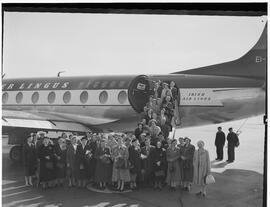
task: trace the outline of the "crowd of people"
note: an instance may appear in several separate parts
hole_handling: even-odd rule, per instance
[[[173,81],[169,84],[164,82],[157,81],[141,116],[138,126],[133,133],[128,133],[92,134],[90,131],[80,138],[75,134],[68,135],[64,133],[57,139],[51,139],[46,136],[44,132],[37,134],[32,133],[28,138],[23,148],[23,157],[25,169],[25,179],[26,185],[33,185],[33,178],[36,177],[36,183],[41,185],[44,189],[52,187],[66,185],[71,186],[84,187],[90,183],[96,188],[103,190],[107,188],[111,188],[119,191],[124,191],[127,187],[134,190],[143,187],[152,187],[156,190],[160,190],[167,184],[170,190],[174,190],[180,185],[185,191],[190,191],[192,183],[201,185],[202,189],[199,195],[206,196],[204,180],[206,175],[210,174],[210,161],[208,151],[204,149],[204,141],[199,141],[197,151],[188,137],[178,139],[179,145],[176,139],[167,138],[172,130],[172,124],[174,117],[174,109],[177,104],[178,96],[177,90]]]
[[[190,138],[179,138],[179,145],[176,139],[158,139],[153,146],[151,143],[151,137],[148,133],[143,141],[136,138],[132,133],[124,134],[93,134],[89,133],[79,139],[77,135],[72,135],[68,136],[65,132],[57,140],[53,140],[47,137],[43,131],[38,134],[31,133],[23,147],[23,158],[25,170],[25,179],[26,185],[34,185],[33,179],[45,189],[47,188],[66,185],[71,187],[74,186],[83,188],[90,183],[96,188],[102,190],[109,188],[123,192],[126,188],[135,189],[143,187],[152,187],[156,190],[160,190],[167,184],[170,190],[174,190],[180,185],[184,190],[189,191],[192,183],[194,183],[204,186],[204,177],[210,173],[210,161],[208,152],[204,149],[204,145],[203,141],[198,142],[198,150],[190,143]],[[205,189],[200,192],[205,196]]]

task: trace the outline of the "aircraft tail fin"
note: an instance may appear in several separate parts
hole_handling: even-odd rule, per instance
[[[189,70],[172,73],[175,74],[188,74],[207,75],[228,76],[239,77],[243,77],[259,79],[266,79],[267,57],[267,22],[259,39],[252,49],[248,51],[245,55],[236,60],[224,63]]]

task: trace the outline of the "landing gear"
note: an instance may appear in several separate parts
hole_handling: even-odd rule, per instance
[[[9,153],[10,159],[14,162],[18,163],[18,162],[22,161],[22,146],[20,146],[16,145],[18,146],[13,146],[10,151]]]

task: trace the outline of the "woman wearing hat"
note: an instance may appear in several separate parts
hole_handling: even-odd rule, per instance
[[[79,185],[79,179],[81,164],[81,156],[80,147],[78,144],[78,140],[76,136],[72,136],[70,145],[67,148],[66,162],[67,164],[67,172],[69,180],[69,186],[76,186],[76,184]]]
[[[103,138],[100,142],[100,144],[97,148],[95,152],[96,163],[95,174],[95,182],[99,184],[98,185],[99,189],[104,190],[106,187],[107,183],[111,181],[112,169],[112,164],[110,148],[105,146],[105,141]]]
[[[57,184],[61,186],[64,184],[64,183],[66,175],[66,154],[67,150],[66,141],[63,137],[59,138],[58,143],[55,147],[56,159],[56,166]]]
[[[37,165],[37,159],[36,150],[34,145],[32,142],[33,137],[31,136],[29,136],[26,141],[26,142],[23,146],[23,161],[25,173],[25,184],[26,186],[31,185],[33,185],[32,180],[32,179],[35,174],[36,169]]]
[[[119,137],[117,141],[117,146],[113,148],[112,152],[113,164],[112,180],[113,182],[117,182],[117,188],[119,191],[123,191],[124,189],[125,182],[129,182],[130,180],[130,175],[128,167],[128,161],[129,155],[128,148],[124,145],[121,137]]]
[[[183,149],[183,151],[181,151],[181,157],[183,164],[183,175],[182,179],[184,187],[184,188],[186,191],[190,191],[191,185],[191,184],[193,181],[193,157],[195,149],[194,145],[190,144],[191,140],[187,137],[183,140],[185,141],[185,145]]]
[[[194,155],[193,159],[194,173],[193,182],[201,187],[201,189],[199,193],[197,193],[197,195],[201,195],[205,197],[206,195],[206,187],[205,180],[206,176],[210,174],[211,170],[210,160],[208,151],[204,149],[204,142],[200,140],[197,144],[198,148],[195,152]]]
[[[157,121],[154,119],[153,119],[149,121],[149,130],[151,138],[151,144],[156,146],[157,139],[158,135],[161,131],[160,127],[156,125]]]
[[[171,190],[175,190],[177,185],[179,185],[181,179],[179,163],[180,152],[178,147],[176,146],[177,142],[175,139],[171,141],[171,145],[170,146],[167,150],[166,153],[168,165],[167,173],[167,177],[166,179],[167,183],[171,188]]]
[[[136,182],[137,178],[140,174],[141,170],[141,160],[140,156],[141,150],[139,145],[139,141],[137,139],[133,139],[132,141],[132,145],[129,150],[129,154],[130,170],[130,176],[131,180],[130,185],[131,189],[135,189],[137,188],[137,184]]]
[[[167,166],[166,155],[166,151],[163,147],[162,149],[162,144],[160,140],[159,142],[158,140],[157,145],[153,152],[153,157],[154,163],[153,161],[154,167],[154,181],[155,181],[154,185],[154,189],[157,189],[157,187],[160,191],[162,188],[162,181],[164,180],[166,167]]]
[[[54,149],[48,137],[44,137],[43,142],[39,150],[40,168],[40,174],[39,176],[41,184],[44,189],[48,187],[53,187],[54,183],[54,179],[56,179],[55,162],[55,154]]]

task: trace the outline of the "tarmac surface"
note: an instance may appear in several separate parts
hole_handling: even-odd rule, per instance
[[[251,207],[255,207],[262,206],[263,188],[264,128],[262,116],[258,116],[245,120],[230,122],[224,124],[220,124],[223,128],[226,134],[229,127],[233,127],[236,131],[241,125],[240,146],[236,150],[236,162],[228,164],[225,161],[227,158],[227,149],[224,147],[224,160],[217,162],[215,160],[216,156],[214,143],[215,135],[218,125],[212,125],[181,129],[177,129],[175,137],[184,136],[190,137],[195,147],[198,140],[205,140],[205,148],[209,151],[212,165],[212,173],[216,179],[216,183],[208,186],[206,199],[195,195],[198,190],[198,186],[192,186],[191,192],[186,192],[179,190],[172,192],[165,188],[161,191],[155,191],[150,188],[146,188],[131,192],[123,193],[104,193],[96,192],[86,189],[62,187],[44,190],[36,188],[24,186],[24,182],[23,167],[19,164],[12,164],[8,156],[8,153],[10,148],[7,144],[7,138],[3,137],[2,144],[2,203],[4,207],[21,206],[36,207],[47,206],[96,207],[165,207]]]

